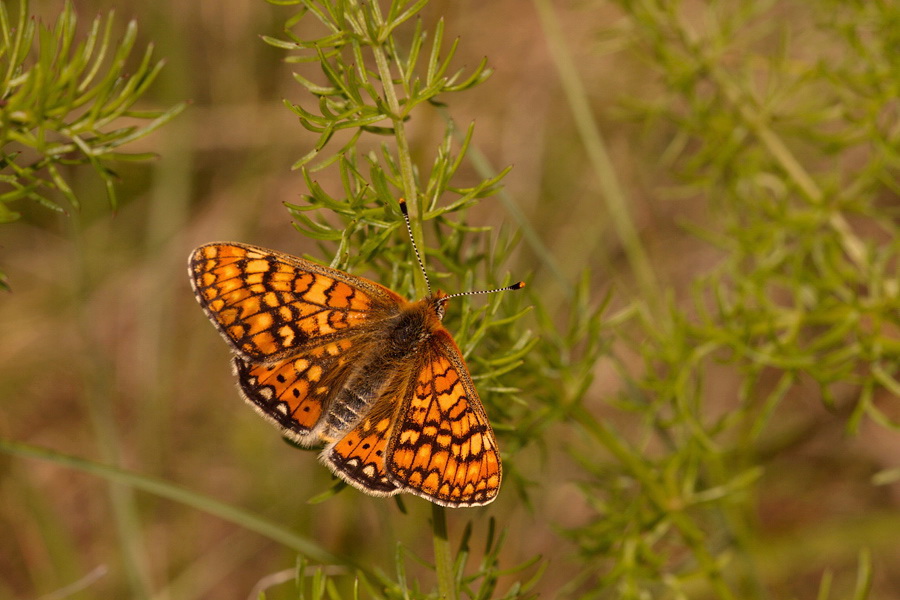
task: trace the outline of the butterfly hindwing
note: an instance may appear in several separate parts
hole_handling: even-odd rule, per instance
[[[405,301],[399,295],[369,280],[299,258],[253,246],[235,243],[212,243],[197,248],[190,257],[189,270],[193,287],[198,300],[212,321],[237,353],[252,362],[273,362],[326,342],[346,337],[355,328],[396,313],[399,305]]]
[[[242,396],[268,420],[280,428],[284,434],[300,444],[311,445],[319,442],[316,426],[338,392],[342,389],[354,366],[360,359],[364,345],[360,334],[325,344],[273,363],[254,363],[238,355],[234,359],[234,366]]]
[[[496,442],[485,412],[459,350],[446,330],[440,327],[433,332],[418,363],[415,379],[410,380],[392,430],[385,461],[385,468],[392,481],[404,490],[424,497],[436,503],[449,506],[471,506],[489,503],[497,495],[501,478],[501,464]]]
[[[322,454],[322,459],[340,478],[370,494],[382,496],[394,495],[401,489],[389,478],[385,468],[385,455],[397,405],[393,398],[382,396],[353,429],[340,439],[326,447]]]

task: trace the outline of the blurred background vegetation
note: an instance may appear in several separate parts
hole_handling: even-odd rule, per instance
[[[502,192],[423,232],[430,271],[445,274],[441,286],[457,292],[511,275],[529,280],[528,290],[471,302],[489,309],[472,319],[462,303],[449,306],[448,326],[465,349],[500,440],[507,477],[498,501],[485,508],[445,511],[461,597],[738,598],[894,598],[900,586],[900,434],[900,295],[897,227],[900,154],[900,6],[893,2],[548,2],[431,0],[418,15],[430,39],[443,18],[444,48],[460,37],[453,67],[472,73],[486,56],[492,76],[472,89],[438,97],[444,107],[420,106],[405,125],[412,162],[426,182],[451,114],[460,132],[477,120],[472,146],[454,178],[456,188],[472,188],[512,164]],[[283,103],[317,106],[292,72],[323,84],[317,65],[284,62],[293,53],[264,42],[261,35],[285,40],[284,25],[298,9],[258,1],[120,3],[77,1],[76,38],[88,40],[97,14],[116,49],[137,25],[125,72],[143,79],[160,58],[167,62],[127,115],[111,110],[95,145],[47,146],[76,132],[9,109],[11,94],[22,86],[1,53],[4,161],[0,168],[0,267],[10,288],[0,302],[0,598],[249,598],[295,598],[327,589],[331,597],[351,597],[358,576],[363,596],[424,597],[437,594],[431,507],[420,499],[373,499],[347,489],[331,496],[332,478],[311,452],[295,451],[239,400],[226,349],[192,298],[184,264],[189,251],[204,241],[239,240],[332,262],[339,242],[317,242],[292,228],[309,200],[308,181],[292,167],[318,140]],[[343,241],[336,262],[411,292],[416,265],[379,254],[361,261],[359,236]],[[325,227],[396,226],[390,206],[364,224],[356,214],[311,213]],[[64,4],[48,0],[29,5],[38,27],[54,28]],[[342,184],[337,167],[309,175],[330,194],[340,198]],[[309,14],[291,29],[301,39],[323,35]],[[415,18],[393,32],[401,46],[415,39]],[[146,126],[167,120],[146,138],[114,129]],[[384,241],[392,253],[407,246],[402,229]],[[149,160],[119,160],[90,151],[99,147]],[[393,137],[364,138],[361,155]],[[474,239],[461,225],[496,228]],[[3,2],[15,25],[19,3]],[[504,323],[528,305],[528,316]],[[148,44],[154,59],[141,67]]]

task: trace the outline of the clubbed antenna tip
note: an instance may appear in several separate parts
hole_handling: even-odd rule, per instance
[[[443,298],[441,302],[446,301],[452,298],[463,296],[485,294],[497,293],[497,292],[517,290],[522,288],[526,285],[524,281],[520,281],[516,283],[502,288],[486,290],[463,292],[450,295]]]

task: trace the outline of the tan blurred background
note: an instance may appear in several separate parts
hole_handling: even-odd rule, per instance
[[[152,41],[168,64],[144,102],[160,108],[188,99],[192,105],[171,124],[129,150],[158,152],[156,162],[121,165],[120,208],[111,218],[98,180],[86,168],[75,175],[84,208],[63,218],[35,206],[22,205],[23,220],[0,228],[0,256],[14,292],[0,297],[0,435],[164,479],[281,522],[334,552],[353,556],[391,572],[398,541],[430,560],[429,506],[424,501],[408,499],[409,515],[401,515],[390,500],[371,500],[349,490],[315,507],[305,501],[329,487],[332,478],[311,452],[294,451],[239,399],[230,370],[227,349],[194,302],[184,267],[189,250],[204,241],[235,240],[331,259],[293,229],[282,202],[296,202],[307,189],[290,165],[307,152],[315,137],[300,127],[281,99],[301,101],[303,93],[280,52],[261,42],[259,35],[278,35],[291,10],[252,0],[121,2],[79,0],[76,5],[82,28],[97,14],[115,8],[120,31],[129,18],[137,20],[143,45]],[[53,464],[4,456],[0,458],[0,598],[36,598],[53,592],[104,565],[109,572],[74,598],[130,598],[121,554],[134,551],[157,598],[245,598],[265,576],[294,566],[295,552],[205,513],[143,493],[135,493],[138,539],[118,540],[115,514],[107,481]],[[485,55],[496,72],[484,85],[450,98],[450,112],[461,124],[476,119],[475,144],[497,168],[515,165],[504,185],[572,283],[586,269],[592,272],[597,299],[613,284],[627,298],[632,280],[574,126],[533,4],[519,1],[433,0],[422,15],[426,24],[443,15],[447,38],[461,37],[456,65],[473,67]],[[563,3],[558,12],[641,236],[663,281],[675,287],[714,260],[709,248],[677,227],[676,219],[698,222],[708,219],[705,200],[688,198],[677,204],[653,200],[669,176],[656,169],[667,136],[615,118],[622,96],[639,96],[652,79],[645,65],[596,34],[621,18],[613,6]],[[490,511],[450,512],[451,536],[474,518],[479,548],[488,514],[497,515],[510,535],[502,560],[507,567],[541,553],[550,563],[537,589],[549,599],[581,568],[559,528],[578,525],[584,503],[558,458],[531,448],[519,459],[541,482],[532,513],[513,495],[502,496]],[[566,316],[565,294],[554,276],[524,243],[506,267]],[[787,480],[765,500],[761,520],[788,531],[799,517],[790,503],[799,493]],[[427,169],[443,122],[429,111],[410,126],[420,167]],[[898,441],[878,428],[867,439],[848,442],[855,452],[878,463]],[[515,225],[498,200],[488,199],[470,213],[472,225]],[[852,513],[867,502],[852,498],[866,486],[822,489],[821,502]],[[605,367],[594,384],[597,402],[618,387],[614,370]],[[52,20],[61,4],[47,0],[33,3],[32,11]],[[289,591],[275,587],[268,598],[291,598]],[[716,385],[733,395],[736,382],[726,379]],[[805,406],[813,413],[824,412],[814,397]],[[839,423],[823,439],[842,438]],[[896,511],[887,495],[873,502]],[[808,448],[811,462],[828,449]],[[478,180],[468,166],[462,180]],[[410,566],[430,586],[430,576]]]

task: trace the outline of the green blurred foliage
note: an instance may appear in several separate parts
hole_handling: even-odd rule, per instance
[[[185,105],[180,103],[167,110],[138,110],[135,105],[157,77],[163,63],[153,59],[153,47],[149,45],[140,59],[130,58],[137,39],[137,24],[132,20],[119,39],[113,40],[114,21],[112,15],[95,18],[83,38],[76,37],[77,19],[71,4],[66,4],[52,26],[45,26],[31,18],[27,0],[20,0],[14,13],[10,13],[5,3],[0,4],[0,37],[3,41],[0,57],[0,197],[0,224],[16,220],[21,216],[13,207],[19,200],[32,200],[54,211],[65,213],[59,198],[64,198],[72,209],[78,209],[81,203],[64,173],[75,165],[90,165],[104,183],[109,204],[114,210],[117,205],[113,161],[145,160],[153,156],[148,153],[123,153],[121,148],[145,137],[180,113]],[[6,287],[5,278],[0,272],[0,287]]]
[[[617,2],[613,3],[281,2],[159,3],[129,6],[94,26],[87,14],[107,14],[113,1],[77,4],[77,21],[57,2],[35,6],[40,22],[4,21],[7,48],[19,31],[56,31],[36,48],[77,65],[93,64],[85,39],[124,59],[106,78],[105,94],[143,92],[125,111],[140,120],[189,99],[191,108],[147,138],[131,139],[147,122],[97,127],[86,104],[55,112],[92,128],[78,164],[48,163],[12,184],[41,191],[42,204],[15,199],[19,220],[1,227],[3,262],[16,286],[0,303],[0,448],[15,455],[0,462],[0,528],[0,598],[35,597],[78,589],[72,597],[233,598],[471,597],[686,598],[892,598],[897,585],[900,313],[898,306],[897,175],[900,8],[889,2]],[[431,282],[451,292],[499,286],[512,276],[528,280],[526,291],[461,299],[450,304],[446,323],[465,353],[504,452],[505,481],[499,500],[484,509],[436,511],[419,498],[375,499],[335,484],[311,452],[295,451],[241,404],[228,371],[227,351],[191,298],[183,260],[198,243],[229,238],[300,254],[370,277],[412,297],[425,291],[395,203],[407,197]],[[71,104],[85,78],[34,78],[34,89]],[[42,210],[63,198],[60,179],[77,199],[116,195],[115,219],[102,203],[68,199],[71,215]],[[111,162],[118,139],[148,162]],[[167,65],[123,57],[152,43]]]

